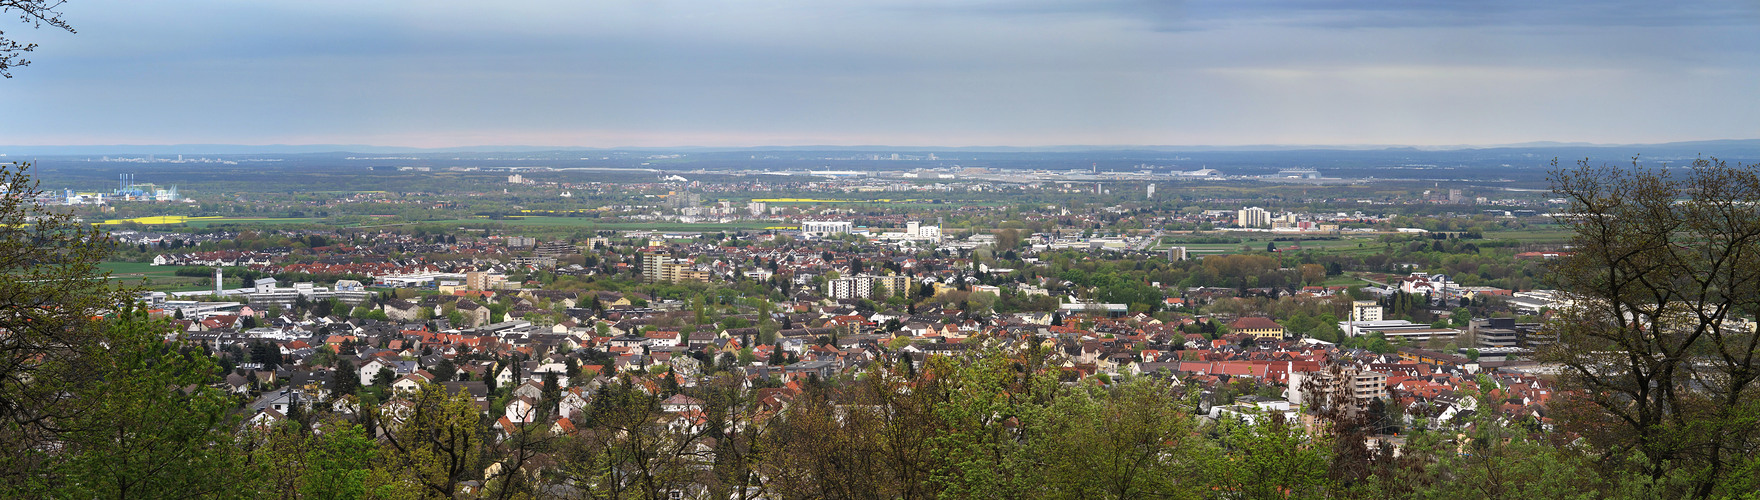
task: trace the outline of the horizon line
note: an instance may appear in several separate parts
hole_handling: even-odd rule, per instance
[[[1720,142],[1760,142],[1760,138],[1724,138],[1644,143],[1608,143],[1540,140],[1515,143],[1469,144],[1310,144],[1288,143],[1218,144],[1065,144],[1028,146],[1014,145],[974,145],[948,146],[868,144],[848,145],[820,144],[702,145],[633,146],[504,145],[424,146],[318,143],[296,144],[279,143],[263,144],[207,143],[129,144],[72,144],[0,145],[0,155],[4,155],[8,149],[56,149],[183,148],[218,147],[241,149],[255,148],[272,149],[280,148],[315,149],[306,153],[337,153],[360,152],[350,148],[360,148],[414,152],[511,152],[512,148],[523,152],[579,150],[594,151],[693,149],[706,150],[826,149],[987,150],[1076,150],[1197,149],[1223,150],[1236,149],[1312,149],[1329,150],[1420,149],[1437,151],[1526,147],[1611,147],[1656,146]]]

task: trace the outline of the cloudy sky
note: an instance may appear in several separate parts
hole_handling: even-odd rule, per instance
[[[888,145],[998,145],[1495,144],[1537,141],[1628,143],[1760,137],[1760,2],[1631,2],[1619,0],[1360,1],[998,0],[710,0],[404,1],[72,0],[61,9],[78,35],[0,22],[7,36],[40,44],[31,64],[0,83],[0,145],[160,144],[360,144],[432,147],[483,145],[609,146]]]

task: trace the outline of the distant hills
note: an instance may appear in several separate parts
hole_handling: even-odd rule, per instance
[[[1376,152],[1474,152],[1494,154],[1538,153],[1548,156],[1608,158],[1636,154],[1648,156],[1674,156],[1714,155],[1725,158],[1760,158],[1760,139],[1736,139],[1644,144],[1609,144],[1542,142],[1483,146],[1317,145],[1255,145],[1209,146],[1123,145],[1108,146],[1080,145],[1034,147],[991,146],[947,147],[888,146],[884,145],[852,146],[798,146],[601,148],[509,145],[433,148],[363,145],[287,145],[283,144],[255,145],[214,144],[38,146],[0,146],[0,153],[9,156],[141,155],[362,154],[400,154],[423,155],[458,153],[500,153],[587,152],[608,153],[621,152],[644,153],[667,152],[695,153],[823,152],[978,153],[1111,153],[1132,152],[1199,153],[1329,151]]]

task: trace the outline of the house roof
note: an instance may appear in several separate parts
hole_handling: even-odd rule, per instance
[[[1243,317],[1238,319],[1230,325],[1230,330],[1255,329],[1282,329],[1283,326],[1268,318],[1262,317]]]

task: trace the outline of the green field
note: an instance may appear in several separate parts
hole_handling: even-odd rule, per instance
[[[176,267],[153,266],[148,263],[106,261],[99,264],[100,271],[107,271],[112,273],[112,278],[137,277],[145,276],[152,277],[172,277]]]
[[[420,221],[419,224],[502,224],[513,226],[564,227],[600,230],[645,230],[668,231],[734,231],[741,230],[754,231],[776,226],[793,226],[779,221],[766,222],[762,221],[727,223],[686,223],[664,222],[649,223],[635,222],[604,222],[594,218],[542,216],[525,217],[498,219],[461,219],[430,221]]]
[[[1329,253],[1378,253],[1386,247],[1380,241],[1381,234],[1359,235],[1346,234],[1335,240],[1276,241],[1278,247],[1283,248],[1298,244],[1302,250],[1312,250]],[[1219,233],[1220,236],[1241,238],[1243,243],[1159,243],[1153,248],[1163,250],[1170,246],[1185,246],[1189,254],[1198,255],[1232,254],[1240,252],[1243,247],[1253,251],[1263,251],[1268,243],[1279,237],[1289,237],[1289,235],[1256,233],[1246,234]],[[1512,241],[1524,244],[1566,243],[1573,234],[1573,230],[1552,226],[1538,228],[1485,233],[1483,241]]]
[[[204,228],[216,225],[258,225],[312,223],[319,223],[325,219],[315,218],[244,218],[201,219],[192,220],[185,223],[188,227],[197,228]]]
[[[106,261],[99,264],[99,270],[110,272],[112,281],[125,285],[142,285],[148,290],[161,291],[189,291],[210,289],[212,285],[197,285],[203,278],[180,276],[174,274],[178,267],[174,266],[153,266],[147,263]],[[234,277],[227,286],[232,287],[240,286]]]
[[[1239,253],[1243,246],[1251,250],[1263,251],[1268,243],[1273,242],[1276,237],[1287,237],[1287,235],[1255,235],[1239,237],[1244,241],[1240,243],[1160,243],[1154,247],[1159,250],[1164,250],[1170,246],[1185,246],[1188,252],[1202,254]],[[1359,243],[1368,247],[1377,240],[1372,236],[1346,236],[1336,240],[1274,241],[1280,249],[1293,245],[1298,245],[1305,250],[1339,251],[1356,249]]]
[[[1512,240],[1524,243],[1559,243],[1568,241],[1574,234],[1573,230],[1565,228],[1551,227],[1521,230],[1488,232],[1484,235],[1486,240]]]

